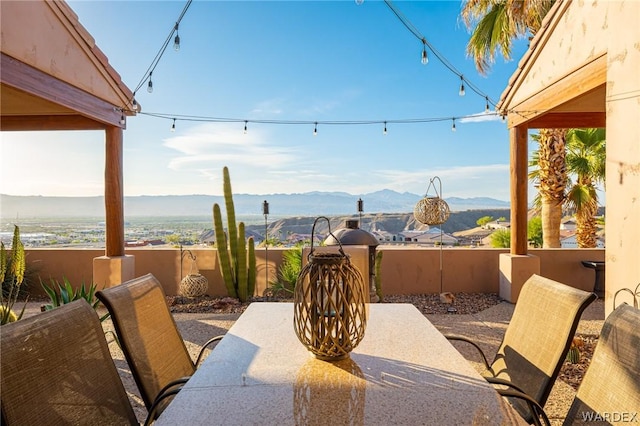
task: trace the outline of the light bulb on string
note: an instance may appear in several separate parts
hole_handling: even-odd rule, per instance
[[[126,121],[125,116],[123,112],[121,112],[120,124],[124,126],[126,123]]]
[[[465,93],[464,80],[463,76],[460,76],[461,82],[460,88],[459,91],[459,96],[465,96]]]
[[[485,98],[486,102],[485,109],[485,113],[487,113],[487,115],[490,111],[489,101],[487,95]]]
[[[451,131],[453,132],[457,131],[456,130],[455,118],[452,118],[452,124]]]
[[[387,123],[385,120],[384,124],[383,135],[386,135],[387,133]]]
[[[149,80],[147,89],[148,93],[152,93],[153,91],[152,74],[152,72],[150,72],[149,75]]]
[[[422,40],[423,44],[423,49],[422,53],[421,62],[423,65],[427,65],[428,63],[428,58],[426,48],[426,40],[424,39]]]
[[[247,134],[248,129],[247,128],[247,123],[248,123],[245,119],[243,133],[246,134]]]
[[[180,37],[178,31],[178,26],[180,26],[176,23],[175,27],[176,33],[176,35],[174,39],[174,43],[173,47],[175,51],[179,51],[180,49]]]
[[[317,136],[317,121],[314,125],[314,127],[313,136]]]
[[[177,119],[173,118],[173,122],[170,130],[171,132],[175,132],[176,128],[176,120]]]
[[[139,106],[135,98],[135,93],[133,94],[132,103],[132,109],[134,112],[138,112],[139,110]]]

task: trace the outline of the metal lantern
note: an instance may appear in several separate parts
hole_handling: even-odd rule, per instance
[[[448,204],[441,198],[442,188],[440,179],[437,176],[431,179],[425,197],[417,203],[414,209],[414,218],[421,223],[428,225],[436,225],[441,224],[447,221],[450,214],[450,210]],[[440,185],[439,193],[435,187],[434,180],[437,179]],[[436,193],[436,196],[428,196],[429,191],[432,187]]]
[[[366,325],[366,291],[363,278],[359,270],[352,265],[349,258],[344,252],[340,243],[338,253],[315,253],[313,245],[313,238],[317,221],[324,218],[329,224],[329,234],[331,235],[329,218],[319,216],[313,223],[311,248],[308,258],[308,262],[301,271],[297,280],[294,295],[294,328],[300,342],[319,359],[329,361],[344,359],[360,342],[364,336]]]

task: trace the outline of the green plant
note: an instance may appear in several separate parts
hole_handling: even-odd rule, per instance
[[[19,314],[12,311],[20,292],[20,287],[24,280],[24,276],[26,268],[26,260],[24,248],[20,238],[19,227],[14,225],[14,231],[12,245],[11,258],[8,258],[4,243],[0,243],[0,281],[2,284],[2,292],[0,292],[0,325],[19,320],[23,315],[27,304],[26,300]],[[7,283],[7,288],[5,288],[5,279],[8,278]]]
[[[383,252],[381,251],[377,251],[376,254],[374,266],[375,270],[375,285],[376,293],[379,299],[379,302],[383,302],[382,280],[381,269],[382,264]]]
[[[493,218],[492,216],[484,216],[480,218],[476,221],[476,223],[477,225],[482,227],[483,228],[490,222],[494,219]]]
[[[531,219],[528,223],[528,241],[532,246],[537,248],[542,247],[543,243],[543,239],[542,222],[541,217],[537,216]]]
[[[498,229],[492,233],[490,237],[491,239],[491,247],[496,248],[509,248],[510,244],[511,230],[509,229]]]
[[[99,300],[94,296],[97,289],[97,284],[92,284],[87,288],[83,282],[75,291],[68,278],[63,277],[63,281],[64,285],[62,285],[56,280],[51,277],[51,287],[41,281],[41,285],[49,297],[51,303],[43,305],[42,308],[45,311],[52,310],[58,307],[71,302],[82,299],[86,300],[96,311],[100,304]],[[103,321],[109,317],[108,313],[100,317],[100,321]]]
[[[246,302],[253,295],[255,288],[256,270],[255,245],[253,237],[245,238],[245,226],[243,222],[236,224],[235,211],[228,168],[224,166],[223,171],[223,186],[228,225],[227,229],[228,235],[224,232],[220,207],[216,202],[213,207],[213,218],[218,258],[221,266],[221,270],[227,291],[230,297],[238,298],[241,302]]]
[[[277,276],[277,280],[269,282],[270,288],[274,294],[285,292],[283,293],[293,294],[298,276],[302,268],[302,243],[298,243],[296,247],[283,252],[282,261],[278,269]]]

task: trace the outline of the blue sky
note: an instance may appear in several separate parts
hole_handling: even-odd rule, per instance
[[[128,118],[124,139],[124,195],[221,194],[222,166],[229,166],[233,192],[259,194],[340,191],[357,195],[384,189],[424,194],[433,175],[441,178],[444,197],[486,196],[509,201],[509,140],[505,122],[490,116],[457,120],[455,133],[450,118],[484,114],[485,99],[467,88],[465,97],[458,96],[460,80],[429,52],[429,64],[421,65],[422,44],[381,1],[365,0],[360,6],[352,0],[336,1],[271,1],[257,2],[194,1],[179,25],[181,48],[177,53],[169,46],[153,73],[154,92],[147,94],[146,85],[136,95],[144,113],[160,113],[172,116],[225,117],[242,121],[229,123],[176,120],[176,132],[170,132],[172,120],[143,115]],[[15,195],[88,196],[104,194],[104,132],[2,132],[0,193]],[[138,2],[74,1],[68,2],[127,85],[135,90],[187,2]],[[410,22],[469,81],[497,102],[527,45],[524,41],[516,42],[513,61],[506,62],[499,56],[489,76],[480,76],[464,52],[469,35],[459,17],[460,1],[401,1],[393,3]],[[383,121],[445,118],[429,123],[388,123],[386,136]],[[366,121],[374,124],[344,125],[321,124],[328,121]],[[275,124],[252,123],[253,120],[276,120]],[[314,122],[319,122],[317,135],[313,136]],[[243,120],[249,121],[246,135]]]

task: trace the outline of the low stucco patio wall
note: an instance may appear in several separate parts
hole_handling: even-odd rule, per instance
[[[384,294],[414,294],[437,293],[442,291],[478,293],[499,293],[499,254],[509,252],[505,249],[455,248],[429,248],[402,246],[382,246],[377,249],[383,252],[382,267],[382,285]],[[27,250],[27,264],[47,283],[50,277],[60,281],[65,277],[74,285],[92,282],[92,260],[104,254],[103,249],[33,248]],[[529,254],[540,257],[541,275],[551,278],[577,288],[592,291],[595,280],[595,271],[582,266],[581,260],[604,261],[605,249],[532,249]],[[190,272],[191,260],[184,250],[181,272],[181,250],[172,248],[136,248],[127,250],[126,254],[134,256],[136,276],[152,273],[159,279],[168,295],[178,295],[180,280]],[[195,257],[199,272],[207,278],[209,283],[208,295],[223,296],[227,294],[220,271],[215,248],[189,248]],[[269,270],[265,270],[265,249],[256,249],[257,272],[256,294],[262,295],[267,287],[266,282],[274,279],[282,258],[283,248],[270,248],[267,253]],[[349,247],[347,251],[366,278],[368,265],[368,247]],[[35,295],[44,295],[38,284],[29,290]],[[442,255],[442,269],[440,261]]]

